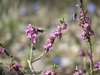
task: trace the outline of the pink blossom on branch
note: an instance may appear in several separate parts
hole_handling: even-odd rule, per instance
[[[62,37],[62,30],[65,30],[67,27],[67,25],[64,21],[63,19],[60,23],[61,24],[57,24],[52,32],[49,36],[47,42],[44,46],[44,49],[48,51],[53,49],[53,44],[56,38],[61,39]]]
[[[36,38],[37,34],[38,34],[38,30],[35,28],[31,26],[33,25],[29,24],[26,28],[26,30],[25,30],[27,38],[30,38],[31,42],[34,43],[38,42],[40,40]]]
[[[84,11],[84,15],[83,12],[80,12],[79,14],[79,18],[80,22],[79,25],[83,30],[82,35],[82,39],[88,41],[88,37],[95,35],[94,34],[93,30],[91,28],[91,19],[90,18],[85,15],[87,15],[87,11]]]

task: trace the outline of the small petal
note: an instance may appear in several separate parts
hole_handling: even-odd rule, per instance
[[[85,52],[82,50],[80,50],[78,54],[80,55],[78,56],[85,56]]]
[[[94,66],[100,70],[100,62],[98,62],[98,63],[94,65]]]
[[[51,70],[46,70],[44,73],[44,75],[57,75],[57,73]]]
[[[90,59],[91,61],[93,57],[91,53],[89,53],[87,54]]]
[[[65,23],[63,23],[61,27],[62,30],[65,30],[67,28],[67,24]]]
[[[1,47],[0,48],[0,54],[4,53],[4,51],[5,49]]]

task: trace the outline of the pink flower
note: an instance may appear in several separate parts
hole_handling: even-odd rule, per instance
[[[91,28],[91,19],[90,18],[85,15],[87,15],[87,11],[84,11],[84,15],[83,12],[80,12],[79,15],[79,19],[80,21],[79,26],[83,29],[82,36],[83,40],[89,41],[88,40],[87,36],[90,37],[88,36],[93,36],[94,34],[94,33]]]
[[[44,75],[57,75],[57,73],[51,70],[46,70],[44,73]]]
[[[56,38],[61,39],[62,37],[62,30],[65,30],[67,28],[67,24],[63,21],[62,20],[61,24],[57,24],[52,32],[49,36],[47,42],[44,46],[44,49],[48,51],[53,49],[53,44]]]
[[[80,50],[78,54],[80,55],[78,56],[85,56],[85,52],[82,50]]]
[[[19,64],[15,62],[13,62],[8,68],[9,72],[10,70],[11,72],[16,74],[17,75],[23,75],[22,71],[21,73],[22,68],[23,67]]]
[[[89,31],[89,35],[92,36],[94,35],[94,31],[90,30],[87,31]]]
[[[0,54],[4,53],[4,51],[5,49],[1,47],[0,48]]]
[[[91,53],[89,53],[87,54],[90,59],[91,61],[93,57]]]
[[[31,26],[33,25],[29,24],[26,28],[26,30],[25,30],[27,38],[30,38],[31,42],[34,43],[38,42],[40,40],[36,38],[37,34],[38,34],[38,30],[35,28]]]
[[[12,71],[15,71],[23,69],[21,68],[23,67],[19,64],[15,62],[13,62],[9,67],[8,69]]]
[[[44,46],[44,49],[48,51],[53,49],[53,46],[52,46],[56,38],[57,38],[61,39],[62,35],[61,30],[61,28],[59,28],[59,23],[58,26],[57,24],[55,28],[49,36],[47,42]]]
[[[52,33],[56,36],[54,37],[61,39],[62,35],[61,29],[62,30],[59,24],[58,23]]]
[[[97,67],[96,68],[100,69],[100,62],[99,62],[93,66]]]
[[[67,24],[65,23],[63,23],[61,27],[62,30],[65,30],[67,28]]]
[[[48,43],[44,45],[44,49],[48,51],[53,49],[52,44],[53,43]]]
[[[83,24],[84,26],[84,28],[90,29],[90,24],[88,23]]]
[[[73,75],[82,75],[83,70],[84,69],[80,68],[78,70],[77,69]]]
[[[84,40],[88,40],[87,37],[87,35],[85,31],[83,31],[82,34],[82,39]]]

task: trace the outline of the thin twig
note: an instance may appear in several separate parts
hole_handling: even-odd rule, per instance
[[[31,47],[30,58],[30,68],[33,73],[34,69],[32,65],[32,62],[31,62],[33,58],[33,44],[31,42]]]
[[[82,12],[83,12],[84,24],[86,22],[85,19],[85,15],[83,5],[83,0],[80,0]],[[91,39],[89,35],[88,37],[89,49],[92,55],[93,51],[92,53],[92,48]],[[95,75],[93,73],[93,60],[91,58],[90,63],[90,70],[92,71],[91,75]],[[86,30],[86,32],[88,36],[88,32]]]
[[[29,59],[27,59],[27,60],[29,67],[33,73],[34,70],[33,70]],[[31,73],[31,75],[32,75],[32,74]]]
[[[91,73],[96,71],[100,69],[97,68],[91,71],[89,72]],[[90,75],[88,73],[85,74]]]
[[[91,38],[89,38],[88,41],[90,53],[93,54],[91,41]],[[90,62],[90,70],[92,71],[91,74],[91,75],[95,75],[93,73],[93,59],[91,59]]]
[[[47,53],[49,52],[47,51],[42,54],[37,58],[31,61],[32,63],[39,60],[40,59]]]
[[[8,65],[4,64],[5,63],[0,62],[0,65],[2,65],[8,68]]]

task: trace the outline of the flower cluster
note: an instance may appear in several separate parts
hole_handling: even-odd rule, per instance
[[[97,67],[96,68],[100,69],[100,62],[99,62],[93,66]]]
[[[51,70],[46,70],[44,73],[44,75],[57,75],[57,73]]]
[[[77,69],[79,70],[75,70],[75,73],[72,75],[82,75],[83,69],[81,68]]]
[[[34,43],[38,42],[40,40],[36,38],[37,33],[38,35],[38,30],[35,28],[31,26],[33,25],[29,24],[26,28],[26,30],[25,30],[27,38],[30,38],[31,42]]]
[[[16,73],[16,75],[22,75],[24,74],[20,71],[22,70],[22,66],[19,64],[15,62],[13,62],[8,68],[8,70],[14,73]]]
[[[94,34],[94,33],[91,28],[91,19],[90,18],[85,15],[87,15],[87,11],[83,12],[85,13],[81,12],[79,14],[79,18],[80,22],[79,25],[83,30],[82,34],[82,38],[83,40],[87,40],[88,42],[88,37],[95,35]]]
[[[52,32],[49,36],[47,42],[44,46],[44,49],[48,51],[53,49],[53,46],[52,46],[56,38],[61,39],[62,37],[62,30],[65,30],[67,28],[67,24],[63,21],[63,23],[59,24],[56,25],[56,26]]]
[[[4,53],[4,51],[5,49],[1,47],[0,48],[0,54]]]

